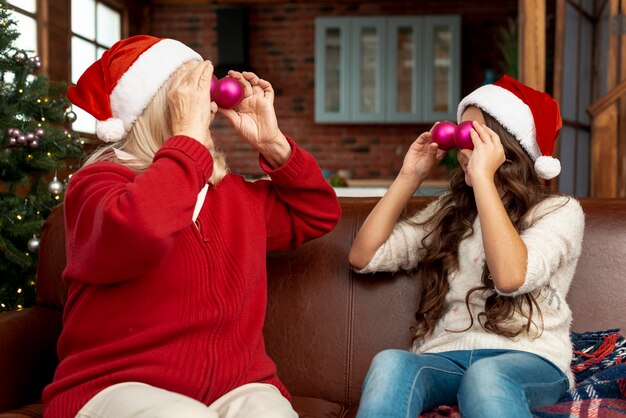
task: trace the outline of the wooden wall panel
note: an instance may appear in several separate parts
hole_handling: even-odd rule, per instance
[[[604,197],[606,198],[617,197],[617,157],[618,153],[617,140],[618,102],[613,102],[594,116],[592,127],[592,151],[591,162],[592,166],[591,187],[591,193],[593,197]],[[597,139],[602,137],[602,141]]]
[[[545,91],[546,55],[546,4],[545,0],[519,0],[519,63],[520,81],[538,90]]]
[[[626,96],[623,96],[619,101],[619,107],[617,145],[617,176],[618,180],[617,185],[617,197],[626,198]],[[626,35],[622,33],[620,36],[619,55],[619,83],[626,81]],[[622,16],[626,16],[626,0],[621,0],[620,11]]]

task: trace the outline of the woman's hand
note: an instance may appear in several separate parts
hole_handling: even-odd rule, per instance
[[[432,141],[431,131],[423,133],[413,142],[404,158],[403,164],[399,175],[421,182],[426,178],[434,166],[442,160],[446,152],[439,149],[437,144]]]
[[[468,163],[467,169],[472,180],[484,178],[492,181],[497,170],[505,162],[505,155],[503,146],[499,137],[495,132],[485,125],[481,125],[478,121],[473,121],[473,128],[470,132],[474,148]]]
[[[184,64],[173,80],[167,95],[167,99],[171,117],[172,135],[185,135],[195,139],[210,149],[214,146],[209,131],[210,124],[217,109],[217,105],[211,102],[210,93],[210,86],[214,68],[210,61],[192,62]]]
[[[274,100],[274,90],[269,82],[260,78],[252,72],[239,72],[230,70],[228,75],[239,81],[244,89],[244,97],[240,104],[234,109],[221,109],[217,110],[225,115],[239,135],[254,148],[260,152],[274,168],[284,164],[291,154],[291,148],[285,137],[279,129],[273,104]]]

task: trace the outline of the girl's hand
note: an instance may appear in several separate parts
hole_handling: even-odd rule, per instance
[[[470,132],[474,148],[468,163],[468,172],[473,180],[483,178],[492,180],[497,170],[505,162],[505,155],[503,146],[499,137],[495,132],[488,127],[476,121],[472,122],[473,129]]]
[[[210,149],[213,145],[209,130],[210,123],[218,107],[210,100],[210,86],[214,68],[210,60],[198,63],[194,62],[185,64],[173,80],[167,95],[167,100],[171,118],[172,135],[185,135],[195,139]]]
[[[434,166],[442,160],[446,152],[439,149],[437,144],[432,141],[431,131],[423,133],[413,142],[404,158],[403,164],[400,171],[400,175],[416,180],[421,181],[426,178]]]

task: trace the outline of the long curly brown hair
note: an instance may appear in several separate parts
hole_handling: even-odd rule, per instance
[[[477,216],[477,209],[473,191],[465,182],[465,175],[461,167],[453,172],[450,182],[450,193],[443,197],[440,208],[431,218],[420,224],[433,225],[432,229],[422,241],[421,258],[417,273],[423,286],[420,304],[416,314],[415,341],[419,341],[432,332],[438,319],[442,317],[446,310],[445,297],[449,290],[448,275],[459,268],[459,246],[462,240],[469,237],[474,233],[473,224]],[[495,181],[502,198],[502,202],[516,230],[520,232],[529,227],[527,214],[536,205],[548,197],[558,194],[545,186],[542,180],[537,176],[531,159],[521,147],[515,138],[507,131],[491,116],[483,112],[486,124],[499,135],[504,148],[506,160],[496,172]],[[511,338],[523,333],[529,333],[534,324],[538,332],[536,336],[541,334],[544,325],[536,325],[532,319],[536,309],[536,315],[542,319],[542,315],[534,295],[529,293],[513,297],[503,296],[494,291],[494,285],[486,262],[481,285],[469,290],[465,300],[471,321],[467,328],[453,331],[462,332],[472,328],[474,321],[469,302],[472,293],[481,292],[486,295],[484,310],[478,314],[478,321],[485,330]],[[526,320],[521,324],[517,321],[510,321],[517,312]]]

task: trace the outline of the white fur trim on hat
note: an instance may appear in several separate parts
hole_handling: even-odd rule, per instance
[[[139,56],[120,79],[110,95],[111,110],[113,117],[122,121],[125,133],[129,131],[136,118],[141,115],[159,89],[182,64],[189,61],[202,61],[202,57],[193,50],[182,43],[172,39],[163,39],[153,45]]]
[[[493,117],[508,131],[515,136],[520,144],[534,162],[542,154],[536,139],[536,133],[534,119],[531,111],[527,104],[507,89],[492,84],[488,84],[477,89],[464,98],[458,105],[457,114],[458,122],[461,122],[461,118],[463,113],[467,107],[472,105],[479,108]]]
[[[561,169],[561,165],[558,159],[548,156],[541,156],[536,159],[534,164],[535,170],[538,176],[546,180],[549,180],[559,175]]]
[[[123,124],[122,120],[114,118],[110,118],[105,121],[98,121],[97,126],[96,133],[98,138],[105,142],[114,142],[118,141],[124,137],[126,132]]]

